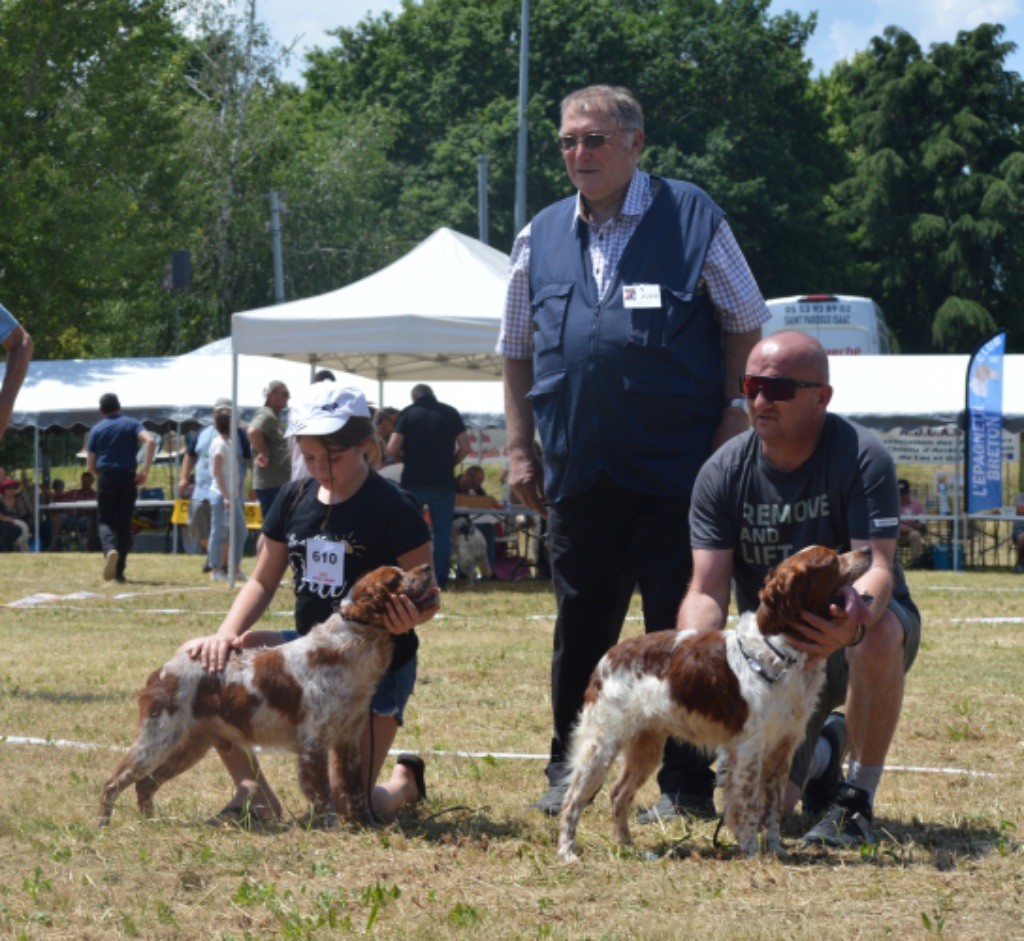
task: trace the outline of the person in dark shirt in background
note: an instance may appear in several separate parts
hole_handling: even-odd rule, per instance
[[[116,393],[105,393],[100,399],[100,412],[104,417],[89,433],[87,445],[87,471],[98,477],[97,510],[98,533],[104,556],[102,574],[104,580],[124,582],[127,556],[131,545],[131,523],[139,487],[145,484],[155,455],[156,439],[139,421],[121,414],[121,405]],[[137,464],[137,455],[140,444],[144,451],[143,464],[140,469]]]

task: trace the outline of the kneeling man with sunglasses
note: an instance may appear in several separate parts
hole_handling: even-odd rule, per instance
[[[827,355],[815,338],[789,331],[759,341],[750,354],[739,386],[748,404],[752,430],[729,441],[704,464],[694,486],[690,517],[695,572],[679,612],[678,627],[712,630],[724,628],[732,583],[735,579],[738,611],[754,610],[768,569],[808,545],[818,544],[844,551],[858,547],[871,548],[871,567],[846,594],[844,606],[833,605],[831,620],[806,613],[794,627],[803,638],[793,644],[816,658],[827,658],[827,684],[792,766],[783,812],[790,815],[802,793],[804,812],[817,820],[804,837],[806,843],[855,848],[875,841],[872,828],[874,797],[901,711],[905,674],[915,660],[920,638],[920,617],[894,553],[900,524],[896,467],[875,434],[826,410],[832,395]],[[850,760],[845,782],[840,771],[848,747]]]

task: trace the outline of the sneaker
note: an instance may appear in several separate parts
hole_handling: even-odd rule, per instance
[[[526,809],[535,810],[553,817],[559,815],[569,786],[569,778],[565,777],[551,784],[540,798],[528,805]]]
[[[211,572],[210,577],[212,581],[228,583],[229,579],[227,572],[221,569],[216,569]]]
[[[243,582],[247,581],[248,577],[245,573],[240,570],[236,570],[233,577],[236,582]]]
[[[204,563],[201,570],[202,574],[207,574],[212,571],[212,567],[207,559]]]
[[[636,821],[639,825],[647,825],[659,822],[666,822],[682,817],[710,820],[718,819],[713,800],[710,796],[704,796],[682,792],[662,793],[654,805],[638,814]]]
[[[839,789],[836,799],[816,825],[804,835],[803,841],[804,845],[824,845],[832,847],[852,849],[865,845],[873,845],[876,841],[871,828],[873,816],[867,791],[848,784],[842,784]]]
[[[817,817],[826,812],[835,800],[842,782],[842,766],[849,749],[847,731],[844,714],[832,711],[826,718],[820,733],[829,743],[831,750],[831,756],[827,767],[820,777],[811,780],[806,783],[802,799],[803,812],[810,816]]]
[[[119,552],[115,549],[109,551],[105,554],[102,572],[103,580],[108,581],[113,580],[117,573],[117,566],[119,559]]]

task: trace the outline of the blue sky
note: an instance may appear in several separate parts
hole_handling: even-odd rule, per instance
[[[908,31],[926,48],[933,43],[953,40],[959,31],[972,29],[983,22],[998,22],[1006,27],[1005,38],[1024,46],[1024,0],[772,0],[771,11],[775,13],[792,10],[804,16],[818,10],[818,27],[806,49],[817,71],[828,71],[833,63],[865,47],[872,36],[880,34],[887,25],[897,25]],[[257,0],[257,15],[267,24],[278,43],[286,44],[301,36],[298,48],[332,45],[325,31],[334,27],[354,25],[369,13],[377,15],[385,11],[400,12],[401,0],[283,0]],[[1024,74],[1024,53],[1017,51],[1009,66]],[[298,80],[302,57],[295,57],[287,74],[290,79]]]

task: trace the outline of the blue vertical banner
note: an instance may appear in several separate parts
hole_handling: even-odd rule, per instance
[[[969,362],[966,383],[967,430],[965,472],[967,513],[975,513],[1000,508],[1002,504],[1002,445],[1004,360],[1006,333],[1002,330],[980,345]]]

